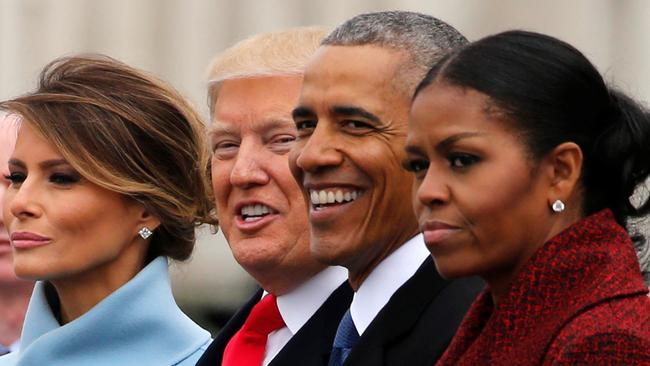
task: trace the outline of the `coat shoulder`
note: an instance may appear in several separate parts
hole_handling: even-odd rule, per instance
[[[212,341],[211,339],[209,340],[203,344],[185,359],[175,364],[177,366],[195,366],[201,357],[206,351]]]
[[[10,353],[0,357],[0,366],[11,366],[15,365],[18,359],[17,354],[18,353]]]
[[[545,359],[544,365],[569,365],[578,362],[597,365],[605,364],[650,365],[650,298],[644,295],[612,299],[594,306],[575,316],[562,328],[551,344]]]

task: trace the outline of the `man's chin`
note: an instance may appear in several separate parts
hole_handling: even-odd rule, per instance
[[[324,240],[312,239],[310,248],[312,256],[319,262],[331,266],[335,265],[342,266],[349,261],[350,254],[343,240],[337,240],[333,238],[332,239]]]

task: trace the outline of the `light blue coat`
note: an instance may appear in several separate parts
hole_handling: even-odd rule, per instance
[[[71,322],[62,326],[57,321],[46,299],[43,282],[37,282],[27,311],[21,339],[21,348],[19,352],[0,357],[0,366],[93,366],[194,365],[211,341],[210,334],[192,321],[177,306],[172,295],[166,258],[160,256],[148,265],[130,281],[102,301],[85,314]]]

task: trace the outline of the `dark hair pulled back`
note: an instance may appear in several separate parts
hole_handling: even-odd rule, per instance
[[[546,35],[523,31],[508,31],[484,38],[449,53],[431,68],[416,90],[415,95],[432,83],[442,83],[476,90],[488,96],[493,104],[521,135],[532,157],[538,160],[563,142],[574,142],[581,148],[584,158],[581,185],[583,189],[583,210],[586,215],[610,207],[619,223],[625,226],[629,218],[644,216],[650,212],[650,197],[642,197],[635,206],[630,200],[637,187],[645,181],[650,173],[650,115],[646,109],[618,90],[608,87],[600,74],[584,55],[567,43]]]

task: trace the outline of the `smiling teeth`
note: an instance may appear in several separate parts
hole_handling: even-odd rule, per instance
[[[329,191],[323,190],[310,190],[310,200],[313,205],[322,205],[336,203],[348,202],[353,201],[361,195],[360,191],[347,191],[343,192],[342,190]]]
[[[253,204],[247,205],[242,207],[240,213],[242,217],[246,220],[251,217],[257,217],[267,215],[265,214],[276,213],[273,209],[265,205],[261,204]]]

